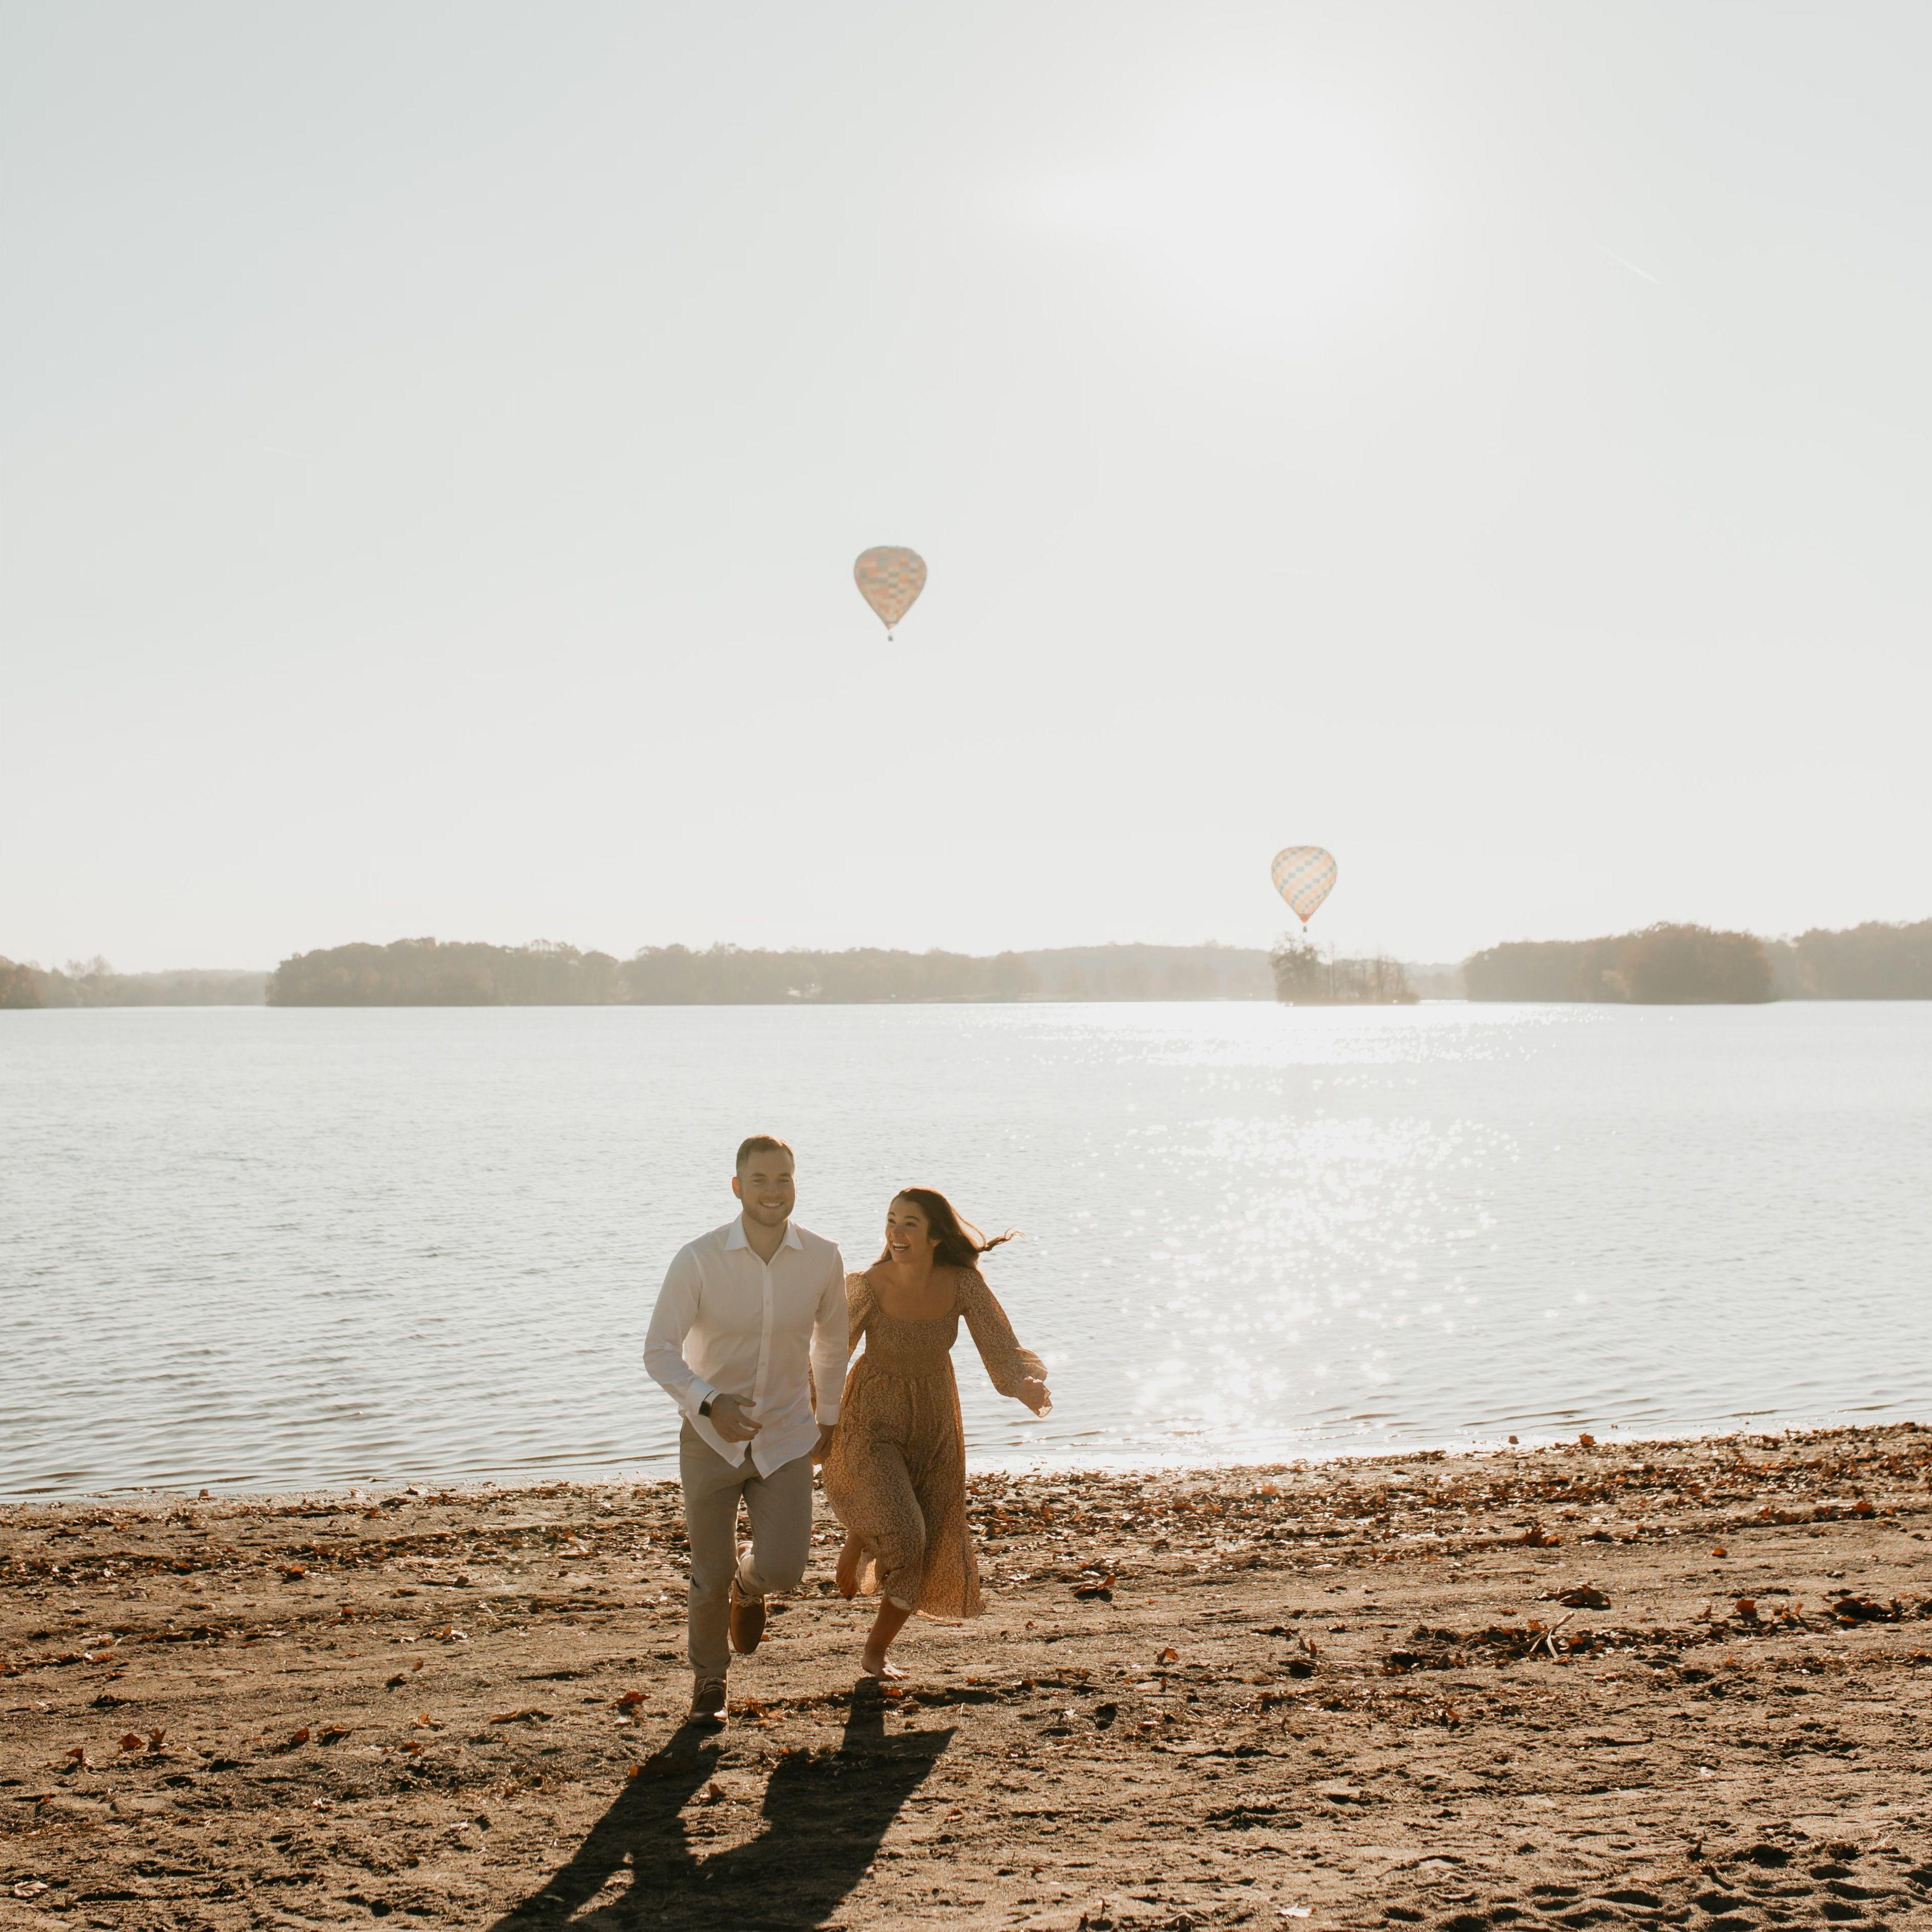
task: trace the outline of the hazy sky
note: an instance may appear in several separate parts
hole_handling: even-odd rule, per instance
[[[1282,844],[1328,844],[1341,878],[1316,933],[1418,958],[1680,917],[1778,931],[1931,914],[1932,12],[1922,3],[1136,4],[0,4],[0,954],[244,965],[356,938],[995,947],[1126,939],[1264,942],[1286,923],[1267,866]],[[931,580],[892,644],[852,588],[852,557],[879,542],[918,548]]]

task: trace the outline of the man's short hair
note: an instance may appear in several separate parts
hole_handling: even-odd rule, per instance
[[[734,1171],[742,1174],[748,1159],[755,1155],[781,1154],[795,1163],[795,1156],[790,1146],[783,1140],[768,1135],[754,1135],[745,1139],[738,1148]]]

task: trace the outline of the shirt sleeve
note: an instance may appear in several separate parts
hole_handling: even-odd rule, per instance
[[[696,1320],[703,1280],[695,1255],[688,1248],[681,1250],[672,1262],[655,1304],[647,1333],[644,1358],[648,1374],[667,1391],[682,1412],[694,1418],[701,1404],[718,1392],[691,1369],[683,1354],[684,1342]]]
[[[850,1352],[848,1302],[842,1257],[836,1246],[832,1251],[818,1302],[811,1348],[812,1378],[817,1420],[822,1426],[830,1426],[837,1422]]]

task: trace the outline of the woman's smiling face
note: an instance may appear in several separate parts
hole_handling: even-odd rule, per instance
[[[886,1225],[886,1245],[888,1253],[894,1262],[916,1266],[930,1259],[938,1243],[924,1214],[915,1203],[904,1196],[895,1197],[890,1206]]]

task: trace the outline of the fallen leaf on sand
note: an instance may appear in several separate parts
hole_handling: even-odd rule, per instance
[[[1158,1664],[1169,1664],[1179,1662],[1179,1654],[1177,1649],[1172,1646],[1168,1646],[1161,1650],[1157,1654],[1155,1661]]]
[[[308,1573],[304,1566],[298,1564],[290,1564],[283,1568],[281,1574],[285,1579],[293,1580],[305,1577]]]
[[[402,1686],[407,1682],[407,1673],[398,1672],[387,1678],[385,1688],[392,1690]]]
[[[1606,1593],[1591,1586],[1585,1585],[1577,1586],[1556,1594],[1552,1600],[1572,1608],[1606,1609],[1610,1606],[1610,1599]]]
[[[139,1733],[131,1732],[124,1735],[119,1742],[119,1748],[124,1752],[135,1752],[145,1750],[147,1748],[146,1740]]]
[[[324,1746],[334,1744],[349,1735],[348,1728],[339,1726],[330,1726],[320,1732],[317,1741]]]
[[[1728,1556],[1727,1548],[1721,1545],[1714,1547],[1711,1554],[1715,1558],[1723,1558]]]
[[[68,1762],[85,1767],[87,1762],[84,1746],[77,1745],[70,1748],[65,1755]]]
[[[645,1694],[632,1689],[623,1694],[615,1701],[616,1707],[620,1709],[632,1709],[645,1702],[646,1700]]]
[[[299,1728],[292,1734],[289,1741],[289,1748],[296,1748],[305,1744],[310,1740],[310,1731],[308,1726],[304,1726]]]
[[[490,1723],[499,1724],[515,1722],[548,1721],[550,1714],[547,1711],[533,1707],[526,1707],[496,1715],[490,1720]]]

